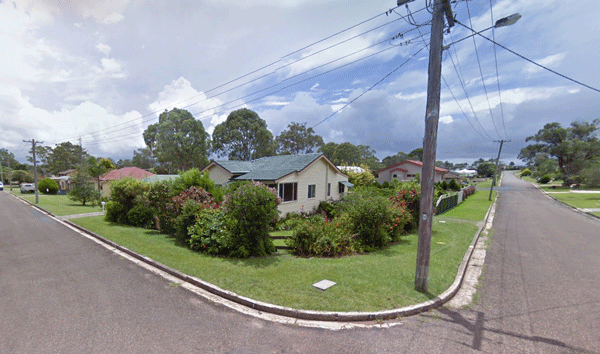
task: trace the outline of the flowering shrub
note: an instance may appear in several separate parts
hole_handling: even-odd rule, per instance
[[[111,200],[112,200],[120,204],[125,208],[124,212],[125,214],[135,206],[134,201],[136,197],[143,195],[146,190],[147,190],[148,184],[140,180],[132,178],[122,178],[124,179],[112,181],[110,185],[111,195]]]
[[[196,214],[196,224],[189,228],[190,238],[188,242],[191,249],[197,251],[203,252],[212,255],[225,255],[229,253],[228,241],[227,220],[226,216],[222,209],[201,209]]]
[[[311,256],[311,255],[328,257],[348,255],[363,251],[358,240],[351,232],[351,224],[347,215],[344,215],[332,221],[321,218],[313,218],[300,225],[294,230],[294,234],[290,238],[286,240],[286,244],[291,247],[294,254],[302,256]]]
[[[390,198],[393,204],[397,207],[404,208],[411,216],[408,223],[404,224],[404,231],[409,232],[417,228],[419,221],[420,199],[420,188],[418,188],[418,185],[414,186],[406,185],[407,188],[403,188],[398,190],[394,196]]]
[[[236,257],[245,258],[251,256],[265,256],[275,252],[275,247],[269,236],[269,225],[277,220],[278,216],[278,211],[277,206],[281,201],[277,194],[276,190],[257,182],[251,183],[244,183],[236,187],[232,193],[226,196],[224,204],[224,210],[227,216],[231,234],[230,245],[232,250],[230,255]]]

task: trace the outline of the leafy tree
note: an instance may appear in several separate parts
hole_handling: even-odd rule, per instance
[[[480,163],[478,164],[476,169],[478,174],[479,175],[483,177],[491,177],[494,175],[495,169],[495,164],[491,162],[483,162],[485,163]]]
[[[96,158],[92,156],[89,156],[86,161],[86,165],[85,167],[89,175],[97,180],[99,187],[100,183],[100,177],[111,170],[116,169],[116,167],[111,160],[103,158]]]
[[[19,168],[20,163],[16,160],[14,154],[6,149],[2,148],[1,150],[0,148],[0,160],[3,167],[8,167],[10,164],[10,168],[14,170],[21,169],[23,168]]]
[[[34,181],[34,180],[30,173],[26,171],[22,170],[13,170],[12,173],[12,181],[14,182],[23,183],[25,182],[30,183]]]
[[[297,123],[293,122],[288,125],[288,129],[283,131],[276,139],[277,147],[277,152],[280,154],[295,154],[293,155],[308,153],[312,153],[324,144],[321,136],[315,134],[314,130],[310,127],[306,129],[306,123]]]
[[[45,178],[38,182],[38,189],[41,193],[46,194],[51,194],[53,195],[58,193],[59,187],[56,181],[53,180],[49,178]]]
[[[137,150],[133,152],[133,157],[131,161],[132,165],[139,168],[143,169],[148,170],[156,166],[157,161],[150,148],[146,147],[147,148],[142,148]]]
[[[100,199],[100,191],[96,190],[94,186],[90,180],[88,175],[83,172],[77,172],[73,181],[73,187],[69,190],[68,195],[69,199],[76,202],[81,202],[84,207],[89,201],[93,204]]]
[[[375,180],[375,178],[373,174],[370,170],[368,166],[363,163],[360,167],[366,171],[362,172],[344,171],[343,172],[348,175],[348,181],[356,186],[368,186],[372,185]]]
[[[37,168],[41,169],[43,175],[46,175],[48,170],[48,159],[53,150],[50,146],[45,146],[37,145],[35,151],[36,149],[36,158],[37,162],[36,164]],[[29,148],[29,155],[26,159],[33,164],[33,148]]]
[[[403,152],[399,152],[395,155],[385,157],[382,161],[382,163],[385,167],[393,165],[404,161],[408,159],[408,155]]]
[[[143,133],[144,139],[146,144],[150,150],[157,158],[159,162],[167,164],[174,170],[187,170],[194,167],[203,167],[207,165],[208,161],[207,157],[209,145],[209,136],[205,131],[202,122],[196,119],[186,110],[174,108],[173,110],[164,112],[160,114],[158,123],[150,125]]]
[[[361,164],[366,164],[369,168],[374,170],[380,168],[381,164],[375,155],[375,150],[369,146],[363,145],[354,145],[348,142],[345,142],[340,144],[330,143],[324,144],[319,150],[336,165],[353,165],[357,166]]]
[[[59,144],[48,154],[47,158],[48,168],[51,173],[55,174],[65,170],[77,168],[82,162],[82,158],[85,160],[90,155],[79,145],[72,144],[71,142],[64,142]],[[37,157],[37,150],[36,152],[36,159]]]
[[[132,167],[133,165],[132,160],[130,159],[119,159],[115,164],[116,168],[118,169],[126,167]],[[169,172],[164,172],[167,173]]]
[[[572,122],[570,127],[564,128],[557,122],[547,124],[535,135],[529,137],[525,140],[536,142],[527,146],[521,150],[518,157],[530,164],[534,162],[537,155],[541,153],[545,153],[556,159],[560,170],[564,177],[564,184],[571,184],[582,170],[600,158],[600,142],[596,136],[600,123],[600,119],[596,119],[591,122],[586,122],[576,121]]]
[[[238,160],[247,161],[275,154],[276,146],[272,133],[267,129],[267,125],[265,121],[259,117],[257,113],[246,108],[231,112],[228,116],[226,121],[216,126],[213,135],[213,151],[220,156],[227,155],[230,160]]]
[[[408,159],[412,160],[423,161],[423,148],[418,148],[416,149],[415,149],[408,154]]]

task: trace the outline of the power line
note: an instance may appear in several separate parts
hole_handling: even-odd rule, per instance
[[[476,55],[477,60],[480,74],[483,87],[491,118],[494,128],[499,138],[500,137],[501,139],[501,137],[496,126],[491,107],[488,94],[482,69],[479,55],[478,50],[476,43],[475,37],[472,37]],[[470,3],[466,2],[468,17],[469,17],[469,21],[472,27],[472,20],[470,12],[469,4]]]
[[[522,55],[512,50],[485,36],[480,33],[475,33],[478,35],[496,45],[527,61],[537,66],[553,73],[557,75],[580,85],[592,90],[600,93],[600,89],[591,86],[574,79],[563,74],[557,72]],[[474,30],[458,21],[455,21],[462,26],[474,32]]]
[[[202,91],[198,94],[184,100],[176,102],[172,107],[190,100],[199,96],[210,92],[258,72],[271,66],[279,62],[283,59],[310,47],[348,31],[381,16],[385,14],[389,15],[396,7],[370,18],[359,23],[337,32],[327,37],[312,43],[295,51],[288,54],[273,62],[234,79],[205,91]],[[185,108],[204,101],[256,81],[260,79],[273,74],[278,70],[301,60],[303,60],[317,53],[314,53],[306,57],[304,57],[275,69],[271,72],[222,92],[219,93],[200,101],[181,107]],[[329,47],[319,51],[318,53],[331,48],[372,31],[398,20],[394,20],[382,25],[378,26],[373,29],[364,32],[351,38],[337,43]],[[110,128],[106,128],[98,131],[86,134],[88,135],[105,131],[109,131],[115,127],[124,125],[139,119],[139,117],[131,120],[118,124]],[[144,115],[140,118],[144,118],[157,113],[161,112],[169,107],[165,107],[163,108]],[[423,11],[420,9],[415,12]],[[65,140],[75,139],[76,137]]]
[[[391,75],[398,70],[412,59],[419,53],[424,49],[428,47],[426,45],[420,49],[405,61],[373,85],[358,96],[353,99],[347,103],[342,107],[334,112],[333,113],[316,124],[311,127],[314,128],[327,120],[332,117],[336,114],[371,90],[376,86],[382,82]]]
[[[506,131],[505,121],[504,116],[502,99],[499,79],[499,75],[497,55],[496,46],[493,46],[496,77],[497,86],[501,116],[502,124],[505,136],[508,140],[508,135]],[[492,0],[490,0],[490,13],[492,26],[492,36],[495,41],[495,31],[493,11],[493,7]]]

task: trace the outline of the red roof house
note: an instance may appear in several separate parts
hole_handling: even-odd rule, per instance
[[[147,177],[153,176],[155,174],[142,169],[135,167],[125,167],[120,169],[112,170],[100,177],[100,189],[103,196],[110,196],[110,181],[122,179],[128,177],[140,180]]]
[[[381,169],[374,172],[378,177],[379,184],[386,181],[391,182],[393,178],[401,181],[408,181],[414,179],[417,174],[422,174],[422,162],[413,160],[407,160],[394,164]],[[450,171],[439,167],[435,167],[435,182],[439,182],[443,181],[444,175]]]

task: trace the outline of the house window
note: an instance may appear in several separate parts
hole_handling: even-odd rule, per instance
[[[397,178],[397,174],[393,174],[393,178]]]
[[[413,174],[407,174],[407,177],[409,178],[413,178],[417,175]]]
[[[292,201],[296,201],[297,199],[297,183],[282,183],[280,184],[279,185],[279,196],[282,200],[284,202]]]
[[[343,194],[345,191],[345,185],[341,183],[339,183],[338,186],[338,190],[339,194]]]
[[[330,196],[331,194],[331,183],[328,183],[327,188],[327,196]]]
[[[315,198],[316,190],[316,185],[313,184],[308,186],[308,198]]]

